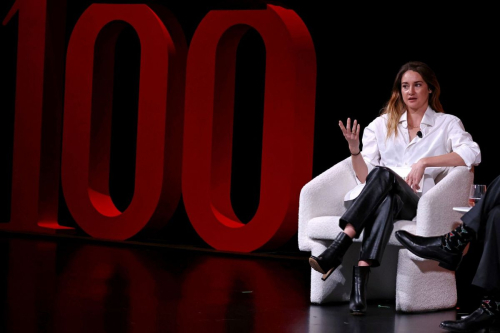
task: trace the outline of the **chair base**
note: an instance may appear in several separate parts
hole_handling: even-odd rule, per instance
[[[396,294],[396,310],[404,312],[425,312],[452,308],[456,306],[457,300],[457,293],[455,276],[455,272],[439,267],[437,262],[433,260],[413,260],[411,253],[405,249],[401,249],[399,253],[397,273]]]

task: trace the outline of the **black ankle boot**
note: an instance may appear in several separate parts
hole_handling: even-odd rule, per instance
[[[479,330],[485,329],[489,330],[489,328],[495,321],[499,316],[499,310],[497,304],[492,300],[483,300],[481,306],[465,318],[455,321],[445,321],[441,322],[440,327],[446,330],[456,332],[475,332]]]
[[[462,225],[451,232],[441,236],[429,237],[424,237],[415,235],[403,230],[396,231],[395,235],[402,245],[414,254],[420,257],[427,259],[435,260],[439,262],[439,266],[449,270],[455,271],[458,267],[462,259],[463,251],[468,243],[473,239],[473,231]]]
[[[346,251],[352,243],[352,239],[348,235],[343,232],[340,232],[330,246],[321,254],[317,257],[312,255],[309,259],[309,262],[312,268],[317,271],[323,274],[322,279],[324,282],[341,263],[344,255]]]
[[[349,302],[350,313],[354,315],[364,315],[366,311],[367,305],[366,297],[368,280],[369,279],[370,267],[368,266],[353,266],[353,272],[352,283],[350,297],[350,304]]]

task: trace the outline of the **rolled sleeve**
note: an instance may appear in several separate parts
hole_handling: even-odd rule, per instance
[[[366,163],[374,166],[380,165],[380,161],[381,157],[376,134],[377,128],[381,124],[377,124],[378,117],[377,119],[369,124],[364,130],[362,140],[362,155]]]
[[[473,166],[477,166],[481,161],[481,153],[479,145],[473,141],[472,137],[465,129],[461,121],[457,120],[457,121],[452,123],[449,134],[449,139],[451,146],[452,151],[456,153],[463,159],[466,165],[470,170]]]
[[[378,145],[376,132],[377,128],[381,124],[377,124],[377,119],[371,122],[363,131],[362,144],[362,149],[361,153],[364,160],[367,166],[368,172],[369,173],[373,170],[375,166],[380,165],[380,159],[381,157]]]

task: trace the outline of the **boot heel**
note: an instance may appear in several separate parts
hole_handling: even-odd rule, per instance
[[[439,266],[448,270],[452,271],[456,271],[461,262],[461,260],[457,261],[459,262],[447,263],[443,262],[439,262],[438,266]],[[460,259],[462,259],[461,257]]]
[[[340,264],[336,264],[326,272],[325,272],[314,258],[309,258],[309,263],[312,268],[317,271],[323,274],[322,278],[320,278],[324,281],[327,279]]]
[[[330,276],[337,267],[337,266],[333,267],[327,272],[327,273],[323,275],[321,279],[324,281]]]
[[[343,256],[348,248],[352,243],[352,239],[348,235],[343,232],[340,232],[330,246],[322,253],[318,256],[311,256],[309,259],[309,263],[311,268],[322,274],[323,274],[322,279],[324,282],[332,273],[342,262]]]
[[[455,271],[456,269],[456,267],[450,264],[444,263],[440,263],[437,265],[443,268],[451,271]]]

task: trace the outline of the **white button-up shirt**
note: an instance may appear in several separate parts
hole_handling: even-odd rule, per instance
[[[407,112],[402,114],[398,124],[398,135],[387,138],[387,114],[382,115],[373,120],[364,130],[362,141],[362,155],[368,167],[368,173],[376,166],[399,167],[409,167],[421,158],[441,155],[454,152],[460,155],[469,169],[481,162],[481,154],[479,146],[465,129],[460,119],[454,115],[436,112],[428,106],[420,125],[422,137],[416,136],[411,142],[409,138],[407,116]]]

